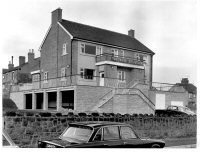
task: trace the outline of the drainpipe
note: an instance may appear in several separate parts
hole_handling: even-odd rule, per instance
[[[71,61],[70,72],[70,76],[71,86],[72,84],[72,43],[73,39],[71,39]]]

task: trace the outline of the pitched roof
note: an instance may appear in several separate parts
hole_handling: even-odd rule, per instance
[[[59,23],[75,38],[83,39],[85,40],[97,42],[106,44],[111,45],[113,45],[129,49],[137,50],[148,53],[155,54],[155,53],[148,48],[136,39],[124,34],[119,33],[103,29],[91,26],[78,23],[66,20],[63,20]]]
[[[22,64],[22,65],[14,67],[15,68],[9,69],[3,69],[3,74],[13,71],[20,70],[20,68],[30,63],[27,62],[25,63]],[[34,60],[35,64],[37,61],[39,64],[40,57],[36,58]],[[35,67],[37,66],[33,67],[33,70],[37,69]]]
[[[189,83],[187,84],[177,83],[177,85],[182,86],[187,92],[191,93],[196,94],[197,89],[196,86],[192,85],[194,84]]]

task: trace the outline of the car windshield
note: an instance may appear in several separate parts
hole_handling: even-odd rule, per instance
[[[64,131],[64,132],[60,137],[61,139],[68,140],[72,139],[79,140],[84,141],[82,142],[87,142],[89,139],[92,133],[92,128],[80,126],[76,127],[70,127]]]

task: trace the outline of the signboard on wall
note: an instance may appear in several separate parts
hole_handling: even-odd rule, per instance
[[[155,109],[166,109],[165,104],[165,94],[156,94],[156,100]]]

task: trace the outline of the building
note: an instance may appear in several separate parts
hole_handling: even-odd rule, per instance
[[[28,53],[28,62],[25,62],[25,56],[19,56],[19,64],[18,66],[14,66],[13,61],[13,57],[12,55],[12,60],[8,65],[8,69],[3,69],[3,79],[2,81],[3,85],[3,93],[4,97],[9,97],[9,93],[11,92],[11,86],[18,85],[25,83],[32,82],[32,77],[31,72],[40,69],[40,58],[35,58],[34,50],[32,49],[30,49]],[[33,78],[34,80],[34,75]]]
[[[31,73],[36,79],[32,79],[32,83],[23,83],[20,87],[19,85],[13,86],[11,97],[16,100],[19,107],[23,109],[59,110],[61,108],[71,109],[79,111],[85,111],[96,110],[102,112],[127,113],[154,113],[154,105],[148,97],[148,89],[151,87],[152,77],[153,57],[154,53],[134,37],[134,30],[129,30],[128,35],[122,34],[107,30],[62,19],[62,10],[59,8],[52,12],[51,20],[51,24],[43,41],[40,47],[40,68],[35,70],[31,69]]]
[[[192,110],[196,112],[196,103],[197,99],[196,98],[197,94],[197,90],[196,86],[192,85],[194,84],[189,83],[189,82],[188,78],[182,78],[181,83],[178,83],[174,85],[171,89],[171,91],[177,91],[184,90],[186,95],[186,101],[185,105],[183,102],[180,102],[180,105],[189,107]]]

